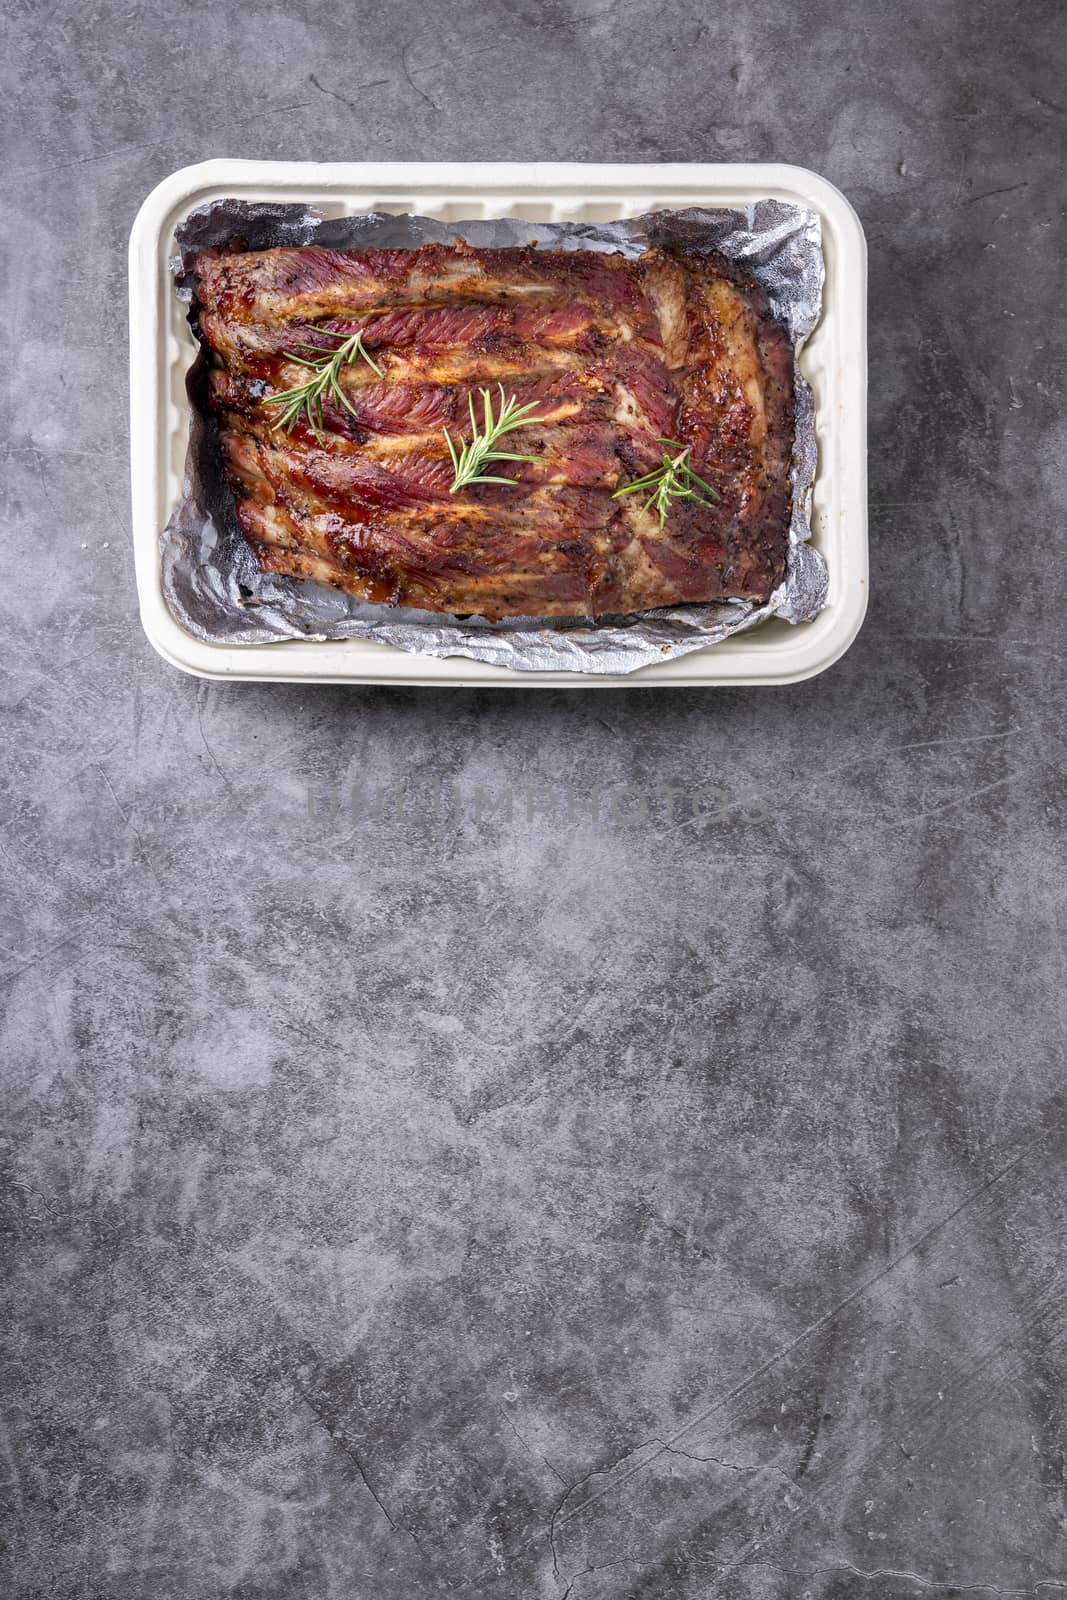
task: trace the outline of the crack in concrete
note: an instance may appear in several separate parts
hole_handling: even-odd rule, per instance
[[[811,1570],[789,1568],[781,1563],[765,1560],[740,1564],[746,1570],[764,1567],[804,1581],[841,1572],[849,1573],[865,1582],[883,1578],[898,1579],[915,1584],[928,1592],[947,1592],[952,1594],[985,1593],[1003,1597],[1007,1600],[1038,1600],[1042,1591],[1067,1591],[1067,1580],[1040,1580],[1030,1589],[1005,1588],[991,1582],[977,1581],[961,1582],[930,1579],[908,1569],[881,1568],[868,1570],[842,1560]],[[720,1576],[741,1569],[736,1565],[720,1568]]]
[[[647,1467],[661,1454],[744,1393],[817,1333],[827,1329],[837,1317],[891,1274],[904,1262],[941,1233],[966,1210],[972,1206],[1025,1160],[1030,1151],[1024,1149],[968,1195],[948,1214],[929,1225],[883,1267],[863,1281],[782,1347],[762,1362],[744,1378],[676,1431],[667,1442],[634,1466],[620,1478],[563,1515],[561,1505],[553,1515],[553,1531],[557,1522],[567,1522],[608,1494],[616,1491]],[[587,1474],[574,1489],[594,1476],[604,1476],[613,1472],[629,1457],[635,1456],[649,1445],[647,1441],[626,1452],[612,1465]]]
[[[681,1449],[658,1438],[653,1438],[646,1441],[647,1445],[655,1444],[660,1445],[665,1453],[679,1456],[701,1463],[713,1464],[738,1474],[753,1475],[769,1472],[781,1477],[786,1484],[800,1492],[799,1487],[791,1476],[782,1469],[769,1463],[737,1463],[712,1455],[703,1455]]]
[[[507,1411],[502,1409],[501,1413],[515,1437],[532,1460],[540,1460],[557,1479],[561,1483],[566,1487],[566,1480],[562,1475],[542,1453],[535,1452],[520,1432]]]
[[[329,1419],[321,1413],[307,1393],[294,1384],[294,1391],[308,1408],[317,1423],[332,1441],[353,1464],[363,1485],[372,1498],[393,1531],[411,1539],[421,1558],[426,1559],[425,1552],[414,1530],[396,1521],[370,1481],[362,1461],[354,1449],[336,1429]]]
[[[595,1468],[565,1488],[564,1494],[557,1503],[551,1514],[548,1527],[549,1540],[552,1557],[553,1576],[559,1581],[560,1574],[555,1536],[556,1527],[561,1513],[569,1498],[573,1494],[592,1478],[611,1472],[624,1460],[634,1452],[627,1450],[619,1457],[618,1461],[604,1468]]]

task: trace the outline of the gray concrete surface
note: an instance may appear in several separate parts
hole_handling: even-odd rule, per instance
[[[564,1600],[889,1600],[932,1593],[1047,1597],[1067,1587],[1065,1475],[1063,943],[1064,116],[1063,12],[1056,4],[598,3],[201,6],[22,4],[9,11],[3,60],[4,495],[3,1030],[6,1177],[3,1594],[13,1600]],[[872,612],[852,652],[823,679],[777,692],[460,693],[206,686],[156,659],[137,627],[127,505],[124,240],[140,199],[170,169],[214,156],[790,160],[825,172],[857,204],[870,238]],[[513,815],[474,806],[477,787],[514,795]]]

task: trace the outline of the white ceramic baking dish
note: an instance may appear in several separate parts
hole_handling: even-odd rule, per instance
[[[220,159],[181,169],[153,189],[137,215],[130,238],[131,461],[134,541],[141,616],[147,636],[162,656],[181,669],[205,678],[416,685],[495,685],[580,688],[787,683],[818,674],[844,653],[862,624],[867,596],[866,423],[866,246],[859,220],[846,199],[829,182],[803,168],[781,164],[287,163]],[[823,316],[800,361],[816,395],[819,462],[814,494],[813,535],[830,568],[829,604],[813,622],[793,626],[776,619],[709,648],[621,676],[521,671],[458,657],[434,658],[363,640],[213,646],[188,635],[171,616],[162,595],[159,536],[179,497],[189,425],[184,377],[196,350],[183,307],[174,294],[169,266],[176,226],[192,209],[224,196],[315,204],[327,217],[374,211],[419,213],[446,220],[512,216],[537,221],[611,220],[663,208],[735,206],[767,196],[813,207],[822,217],[826,270]]]

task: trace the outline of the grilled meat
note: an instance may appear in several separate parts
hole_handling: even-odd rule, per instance
[[[637,260],[591,252],[474,248],[458,243],[413,249],[333,250],[318,247],[205,251],[194,262],[196,324],[211,353],[209,392],[240,525],[264,570],[328,583],[366,599],[444,612],[487,616],[591,616],[723,598],[765,600],[783,577],[789,516],[793,421],[792,350],[759,289],[718,256],[650,251]],[[494,464],[509,484],[473,483],[454,495],[445,428],[458,440],[470,438],[469,395],[496,385],[534,410],[501,447],[536,459]],[[302,417],[286,432],[271,398],[308,380],[308,369],[293,359],[302,344],[327,353],[356,331],[375,366],[358,359],[340,370],[346,404],[324,398],[321,433]],[[676,498],[663,524],[640,492],[614,499],[613,492],[661,464],[664,437],[690,448],[689,464],[720,496],[716,504]]]

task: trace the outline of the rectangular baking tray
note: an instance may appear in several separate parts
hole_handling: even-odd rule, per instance
[[[579,688],[781,684],[806,679],[826,669],[846,651],[864,620],[868,579],[866,477],[866,246],[859,219],[842,193],[810,170],[783,164],[295,163],[218,159],[185,168],[164,179],[147,197],[133,225],[129,246],[132,522],[141,619],[148,639],[164,658],[187,673],[218,680]],[[432,658],[366,640],[295,641],[239,646],[210,645],[185,632],[164,604],[159,539],[180,495],[190,420],[184,377],[197,348],[171,279],[176,227],[190,211],[214,200],[227,197],[312,204],[327,218],[373,211],[419,213],[444,220],[513,217],[542,222],[615,220],[659,209],[737,207],[766,196],[813,208],[822,218],[826,276],[823,315],[799,362],[815,393],[819,455],[813,506],[813,542],[826,558],[830,578],[829,603],[815,620],[794,626],[776,619],[706,649],[622,675],[522,671],[460,657]]]

